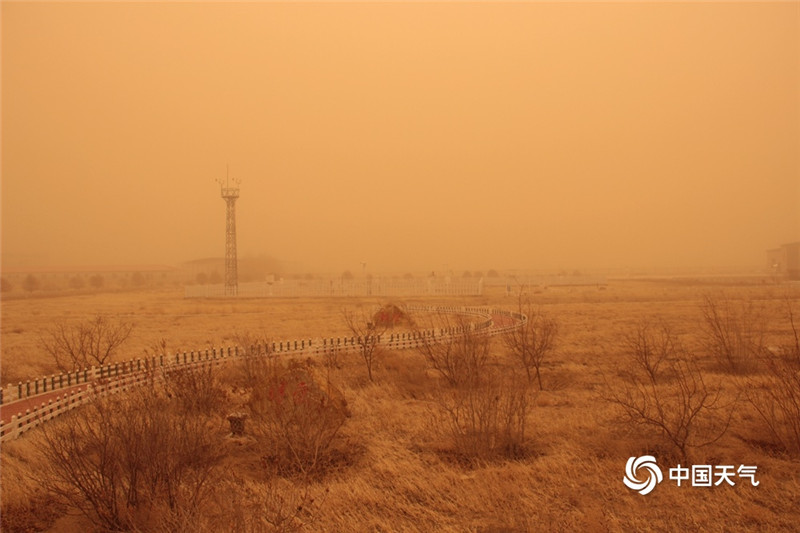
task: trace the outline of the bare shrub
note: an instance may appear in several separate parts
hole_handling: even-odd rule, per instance
[[[50,492],[62,497],[98,525],[113,530],[121,530],[146,526],[147,519],[160,508],[177,509],[194,509],[200,504],[208,481],[219,458],[206,426],[206,418],[187,416],[165,395],[155,387],[140,387],[123,396],[96,397],[80,410],[69,413],[63,420],[42,426],[41,451],[45,465],[37,474],[39,483]]]
[[[424,357],[428,364],[440,374],[450,386],[454,387],[467,384],[478,379],[482,370],[486,365],[489,359],[489,341],[488,337],[477,335],[471,330],[471,326],[465,318],[460,316],[452,323],[446,314],[438,318],[438,324],[444,324],[447,329],[453,328],[456,332],[451,335],[433,337],[426,335],[420,330],[416,332],[419,342],[416,350]]]
[[[736,303],[725,297],[706,295],[701,306],[705,329],[704,347],[717,361],[721,369],[731,373],[740,374],[746,373],[755,369],[759,358],[765,352],[765,328],[764,317],[752,302]]]
[[[409,313],[407,307],[403,304],[387,303],[377,310],[373,315],[372,320],[378,327],[393,328],[401,326],[414,326],[414,322]]]
[[[621,414],[620,422],[631,427],[645,427],[656,431],[678,451],[683,459],[687,459],[690,449],[706,446],[716,442],[727,432],[733,412],[734,402],[723,402],[722,388],[708,383],[694,357],[664,325],[654,328],[646,324],[642,324],[624,341],[632,367],[623,374],[625,381],[621,390],[609,385],[608,399],[619,407]]]
[[[276,357],[269,357],[264,362],[266,379],[253,388],[249,404],[259,438],[264,448],[265,465],[280,473],[298,473],[309,475],[322,472],[335,461],[337,437],[347,415],[347,408],[343,395],[329,383],[322,385],[315,379],[311,368],[302,364],[292,364],[287,367],[279,363]]]
[[[431,364],[446,378],[446,386],[439,388],[435,397],[441,417],[436,424],[446,431],[453,451],[459,459],[470,463],[500,458],[518,458],[528,453],[527,420],[531,404],[530,384],[526,378],[510,369],[491,365],[490,344],[488,337],[478,334],[466,327],[462,332],[444,340],[441,344],[426,341],[419,349]]]
[[[114,318],[102,315],[97,315],[93,318],[76,323],[69,323],[62,321],[55,324],[39,337],[39,344],[53,359],[59,369],[63,372],[70,372],[83,369],[93,365],[101,366],[109,362],[121,345],[127,341],[133,331],[133,324],[120,318]]]
[[[218,370],[211,361],[189,367],[180,367],[172,369],[168,368],[164,370],[164,386],[168,394],[175,399],[183,412],[190,414],[218,412],[222,408],[226,395],[218,377]]]
[[[322,350],[322,356],[323,364],[329,372],[335,369],[339,369],[343,366],[340,360],[341,353],[341,349],[338,345],[331,344],[324,346]]]
[[[536,309],[521,291],[519,296],[518,307],[518,312],[525,315],[528,319],[518,327],[507,331],[503,337],[506,347],[523,367],[530,383],[535,378],[540,390],[543,390],[541,375],[541,368],[544,361],[554,350],[556,338],[558,333],[558,325],[556,321],[540,310]]]
[[[236,365],[239,373],[239,381],[241,385],[248,388],[252,388],[257,384],[265,382],[269,376],[269,365],[264,365],[265,361],[269,362],[269,357],[272,353],[272,339],[265,334],[259,334],[251,332],[242,332],[234,334],[233,338],[238,347],[240,358]]]
[[[517,458],[528,454],[527,417],[532,405],[529,382],[522,376],[494,369],[483,371],[480,376],[459,386],[440,391],[438,402],[444,415],[442,423],[451,439],[454,452],[460,459],[470,462],[489,460],[497,458]]]
[[[751,376],[746,382],[744,389],[747,400],[754,408],[766,427],[766,432],[781,449],[795,456],[800,456],[800,333],[793,308],[793,302],[786,298],[786,318],[792,339],[778,347],[774,352],[766,350],[763,360],[766,373],[762,376]]]
[[[358,351],[364,362],[368,373],[369,380],[373,382],[373,370],[376,363],[384,351],[380,341],[380,337],[387,329],[385,325],[376,324],[372,316],[362,313],[355,313],[346,309],[342,311],[343,318],[348,329],[351,333],[358,347]]]

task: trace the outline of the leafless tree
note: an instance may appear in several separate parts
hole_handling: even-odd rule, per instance
[[[634,334],[628,338],[627,347],[632,364],[629,371],[624,373],[625,382],[622,387],[610,386],[608,399],[621,408],[621,422],[634,427],[642,426],[654,429],[673,445],[685,460],[688,456],[690,449],[706,446],[717,442],[726,432],[730,424],[735,401],[724,402],[722,388],[708,383],[694,357],[666,327],[660,325],[655,332],[650,326],[640,325]]]
[[[682,348],[677,342],[677,338],[672,333],[669,327],[663,324],[653,327],[644,322],[637,325],[633,333],[625,336],[623,343],[630,357],[633,361],[635,370],[644,373],[652,382],[659,379],[663,364],[670,358],[681,352]]]
[[[132,323],[120,318],[113,318],[103,315],[97,315],[93,318],[76,323],[70,323],[62,321],[55,324],[39,337],[40,346],[51,356],[59,369],[63,372],[69,372],[82,369],[94,365],[103,365],[110,361],[120,346],[125,343],[132,333],[133,327]]]
[[[344,309],[342,313],[345,323],[355,342],[358,347],[359,353],[364,361],[370,381],[373,381],[373,372],[375,364],[383,352],[383,347],[380,343],[380,338],[387,329],[385,325],[376,324],[372,316],[364,312],[356,313],[350,310]]]
[[[766,432],[779,447],[796,456],[800,456],[800,331],[795,314],[796,301],[786,297],[785,318],[790,334],[789,341],[783,343],[771,351],[766,349],[763,359],[765,373],[761,375],[752,375],[746,380],[744,390],[747,400],[753,407],[766,427]]]
[[[725,297],[705,295],[701,309],[704,318],[705,334],[704,344],[706,349],[717,361],[722,369],[728,372],[742,374],[754,369],[758,359],[765,353],[765,319],[752,302],[734,302]]]
[[[541,368],[547,357],[553,352],[558,332],[558,325],[556,321],[540,310],[536,309],[521,289],[518,298],[518,312],[525,315],[528,319],[518,327],[507,331],[503,338],[506,347],[524,368],[530,383],[535,378],[540,390],[543,390],[541,375]]]

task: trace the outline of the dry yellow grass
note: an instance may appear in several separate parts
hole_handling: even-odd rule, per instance
[[[730,430],[717,444],[697,451],[693,464],[757,465],[757,488],[737,479],[737,485],[706,488],[679,487],[667,479],[646,497],[629,490],[622,483],[627,457],[653,452],[663,469],[675,466],[676,457],[662,438],[615,424],[616,406],[605,401],[605,387],[621,386],[620,370],[626,363],[620,338],[643,318],[664,320],[688,345],[699,350],[702,296],[724,290],[729,297],[753,300],[768,314],[768,344],[782,343],[790,332],[780,318],[786,286],[709,286],[661,282],[612,282],[606,287],[548,288],[534,294],[534,300],[561,324],[556,354],[543,364],[542,374],[545,390],[537,394],[529,422],[533,453],[523,460],[496,462],[465,468],[446,455],[447,437],[438,423],[435,392],[440,380],[426,368],[422,356],[413,352],[387,353],[370,384],[356,355],[345,356],[343,366],[330,374],[345,396],[352,415],[341,430],[351,449],[349,460],[312,483],[308,493],[319,496],[300,517],[312,531],[672,531],[791,531],[800,529],[800,458],[786,456],[764,445],[761,423],[745,403],[739,405]],[[166,291],[7,301],[2,303],[2,382],[50,372],[52,367],[36,347],[36,335],[54,319],[89,316],[98,312],[130,315],[137,325],[136,336],[123,352],[134,356],[163,337],[171,348],[189,349],[230,343],[238,332],[262,333],[274,339],[345,335],[341,307],[381,303],[376,300],[330,300],[320,299],[215,301],[183,300],[177,292]],[[36,494],[38,504],[26,511],[24,503],[36,487],[16,483],[16,476],[35,461],[35,433],[3,446],[3,506],[23,519],[38,520],[38,528],[65,532],[88,527],[86,519],[45,503],[48,495]],[[255,448],[228,440],[224,420],[220,420],[217,438],[229,455],[220,463],[218,501],[207,503],[208,514],[224,515],[223,499],[250,490],[250,498],[279,490],[291,492],[293,484],[273,483],[258,472]],[[489,305],[513,309],[515,301],[498,290],[476,298],[409,299],[406,303]],[[709,358],[703,358],[710,380],[723,383],[726,393],[735,394],[735,382],[726,374],[714,371]],[[186,530],[214,530],[212,519],[185,524]],[[502,343],[494,342],[494,352],[502,357]],[[789,296],[798,300],[797,288]]]

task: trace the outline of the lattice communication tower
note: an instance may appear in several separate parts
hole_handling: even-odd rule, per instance
[[[221,188],[221,196],[226,202],[226,242],[225,265],[225,273],[224,284],[226,296],[236,296],[238,292],[238,279],[237,260],[236,237],[235,203],[239,196],[239,180],[231,180],[227,175],[225,182],[219,181]]]

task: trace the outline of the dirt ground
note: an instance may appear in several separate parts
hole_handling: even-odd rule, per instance
[[[438,452],[442,436],[431,392],[440,385],[420,354],[410,351],[384,354],[372,383],[367,380],[362,362],[350,355],[333,377],[347,401],[351,414],[341,432],[358,452],[347,464],[313,482],[310,491],[319,494],[303,529],[309,531],[800,531],[800,458],[767,446],[759,420],[745,402],[738,403],[729,429],[718,442],[693,452],[692,465],[757,465],[758,487],[737,478],[738,484],[707,487],[678,486],[666,475],[680,460],[659,435],[618,422],[618,407],[607,400],[610,388],[621,386],[621,374],[628,365],[623,340],[642,321],[666,324],[700,358],[708,380],[722,384],[725,395],[735,399],[737,379],[720,372],[703,349],[703,299],[707,296],[754,304],[765,319],[768,346],[778,346],[790,341],[791,329],[785,314],[786,304],[798,306],[800,287],[771,284],[724,285],[684,281],[613,281],[601,286],[528,288],[529,294],[540,309],[559,322],[556,350],[541,367],[544,390],[537,392],[528,422],[532,453],[520,459],[491,461],[469,467],[449,461]],[[108,314],[126,317],[135,324],[134,333],[119,357],[135,358],[164,339],[170,352],[229,345],[245,334],[277,340],[328,337],[347,334],[341,309],[384,304],[380,299],[186,300],[179,291],[165,290],[9,300],[2,303],[2,382],[7,384],[56,370],[37,343],[53,322]],[[35,458],[35,432],[2,446],[2,495],[4,511],[20,515],[11,530],[73,531],[92,528],[90,521],[18,477]],[[655,454],[666,478],[650,495],[641,495],[622,484],[628,457]],[[224,439],[225,423],[217,429],[227,452],[217,472],[220,488],[228,477],[245,478],[257,462],[246,439],[236,444]],[[484,296],[467,298],[414,298],[395,303],[485,305],[515,310],[516,298],[491,287]],[[503,357],[504,346],[495,340],[491,353]],[[263,490],[261,477],[247,478]]]

